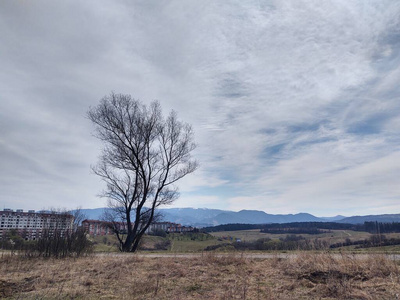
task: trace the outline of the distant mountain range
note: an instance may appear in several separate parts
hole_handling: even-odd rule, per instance
[[[262,211],[254,210],[242,210],[238,212],[226,210],[199,208],[169,208],[158,210],[163,217],[163,221],[167,221],[189,226],[203,227],[237,223],[248,224],[286,223],[297,222],[335,222],[355,224],[363,223],[366,221],[391,222],[400,222],[400,214],[393,214],[358,216],[347,217],[343,216],[327,217],[316,217],[308,213],[288,214],[269,214]],[[81,209],[81,212],[89,219],[101,219],[103,212],[109,208],[97,208],[95,209]]]
[[[373,221],[374,222],[388,223],[395,222],[400,222],[400,214],[383,214],[381,215],[377,215],[357,216],[347,217],[340,220],[337,222],[344,223],[356,224]]]

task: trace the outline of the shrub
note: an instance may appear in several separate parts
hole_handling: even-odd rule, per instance
[[[167,235],[166,231],[165,231],[161,229],[157,229],[153,231],[148,234],[154,236],[166,237]]]
[[[83,229],[79,229],[72,232],[65,232],[64,234],[60,231],[47,231],[43,233],[41,238],[35,243],[33,249],[30,251],[39,256],[46,257],[51,257],[60,258],[70,256],[74,256],[78,257],[82,255],[90,254],[93,250],[93,243],[88,240],[85,233]]]
[[[75,231],[47,230],[43,231],[40,238],[34,241],[27,241],[15,230],[11,230],[10,232],[6,233],[1,245],[3,249],[22,251],[27,256],[33,256],[50,257],[61,258],[69,256],[80,257],[78,256],[89,254],[93,251],[93,243],[86,238],[86,234],[83,229],[79,229]]]
[[[168,250],[168,248],[169,248],[171,244],[170,240],[166,240],[159,242],[154,245],[154,248],[157,250]]]

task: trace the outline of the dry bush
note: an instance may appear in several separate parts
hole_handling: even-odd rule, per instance
[[[232,253],[224,254],[220,254],[212,252],[207,252],[202,254],[202,262],[206,264],[215,264],[223,266],[226,265],[234,265],[239,266],[245,264],[246,260],[243,254]]]
[[[370,295],[376,294],[378,295],[382,292],[388,292],[396,299],[400,282],[400,270],[396,261],[390,259],[384,255],[360,255],[337,253],[315,253],[303,252],[285,261],[282,265],[285,275],[296,278],[300,283],[309,287],[313,287],[313,294],[317,294],[326,297],[332,297],[336,299],[377,299]],[[386,285],[383,290],[380,285]]]

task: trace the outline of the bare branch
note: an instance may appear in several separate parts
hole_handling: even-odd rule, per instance
[[[162,115],[160,103],[156,101],[147,106],[127,95],[111,93],[100,101],[98,106],[90,108],[87,115],[96,127],[95,136],[104,142],[103,152],[97,165],[91,169],[106,182],[106,188],[102,195],[108,199],[109,205],[115,213],[111,218],[116,218],[113,227],[119,241],[121,251],[135,251],[143,234],[156,217],[155,209],[161,205],[170,204],[180,195],[175,185],[177,181],[196,170],[198,166],[197,162],[191,158],[191,152],[197,147],[193,141],[193,132],[191,126],[178,120],[176,112],[172,111],[165,120]],[[119,229],[118,225],[120,221],[126,222],[126,234]]]

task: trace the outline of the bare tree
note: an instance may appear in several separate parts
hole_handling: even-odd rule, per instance
[[[118,238],[121,251],[135,252],[144,233],[156,216],[155,211],[158,206],[172,203],[179,195],[176,182],[185,176],[195,171],[199,164],[190,155],[196,146],[193,140],[193,134],[191,126],[178,120],[177,115],[173,110],[166,118],[163,117],[160,104],[156,100],[147,106],[127,95],[110,93],[112,94],[103,98],[98,106],[89,108],[88,117],[95,125],[97,138],[104,142],[104,146],[102,154],[97,165],[91,169],[107,183],[107,187],[101,195],[108,198],[109,207],[113,209],[110,215],[112,227]]]
[[[81,207],[78,207],[74,210],[69,212],[73,217],[73,230],[76,231],[77,231],[82,224],[82,220],[83,222],[86,218],[87,220],[87,215],[83,212]]]

